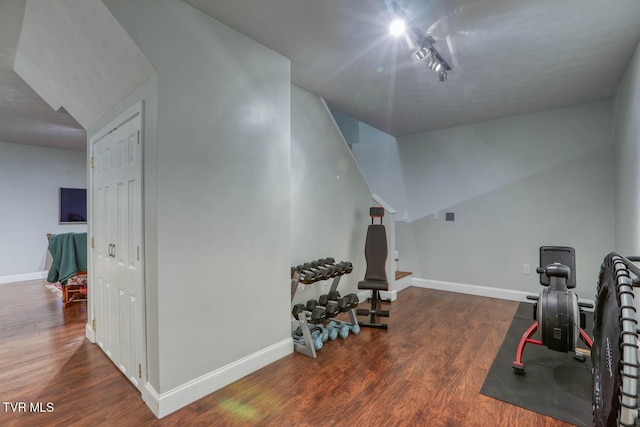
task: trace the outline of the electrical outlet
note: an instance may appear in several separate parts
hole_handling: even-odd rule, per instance
[[[433,213],[433,218],[434,220],[438,220],[439,218],[439,212],[437,211]]]
[[[523,274],[527,275],[531,274],[531,268],[530,264],[523,264],[523,268],[522,270]]]
[[[402,213],[402,219],[404,220],[408,220],[409,217],[408,212],[407,213],[406,211]]]

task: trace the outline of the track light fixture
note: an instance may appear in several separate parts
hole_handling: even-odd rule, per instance
[[[437,59],[433,56],[431,56],[428,61],[427,64],[428,68],[435,70],[435,67],[438,63]]]
[[[440,82],[447,81],[447,72],[452,69],[448,62],[441,55],[434,46],[436,40],[429,36],[425,36],[419,28],[411,24],[404,12],[397,2],[393,1],[391,4],[394,16],[394,20],[392,24],[398,26],[397,22],[403,22],[406,27],[410,29],[414,36],[419,48],[413,55],[420,61],[426,60],[427,67],[432,70],[438,73]],[[404,26],[401,33],[395,33],[392,25],[390,30],[395,34],[403,34]]]
[[[413,54],[420,61],[431,57],[432,53],[430,49],[426,47],[423,47]]]

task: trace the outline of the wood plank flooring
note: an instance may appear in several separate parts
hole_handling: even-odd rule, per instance
[[[328,342],[315,359],[294,353],[158,421],[141,399],[137,391],[97,347],[84,339],[86,303],[72,304],[64,309],[58,296],[45,289],[43,280],[0,285],[0,425],[5,426],[309,426],[564,426],[568,424],[480,395],[479,390],[517,307],[515,302],[410,287],[399,293],[397,301],[390,305],[389,331],[366,329],[344,341]],[[1,402],[43,402],[43,413],[14,413]],[[54,411],[46,412],[49,401]]]

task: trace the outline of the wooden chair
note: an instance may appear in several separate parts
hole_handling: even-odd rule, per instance
[[[78,256],[80,259],[73,264],[79,267],[75,269],[71,275],[67,274],[63,277],[59,277],[57,272],[50,271],[49,276],[47,280],[51,283],[59,282],[63,307],[66,307],[68,303],[87,301],[87,282],[86,259],[86,248],[76,248],[73,250],[68,250],[65,248],[62,250],[66,256],[74,256],[78,250],[85,256]],[[49,232],[46,236],[49,243],[49,249],[54,259],[53,263],[60,262],[51,250],[52,239],[53,235]],[[86,241],[86,233],[79,233],[84,235]],[[56,269],[53,264],[51,269]],[[78,233],[67,233],[73,235]]]

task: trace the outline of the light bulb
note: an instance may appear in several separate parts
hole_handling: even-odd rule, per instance
[[[395,19],[390,25],[389,30],[390,32],[394,37],[398,37],[404,34],[406,26],[405,22],[401,19]]]

